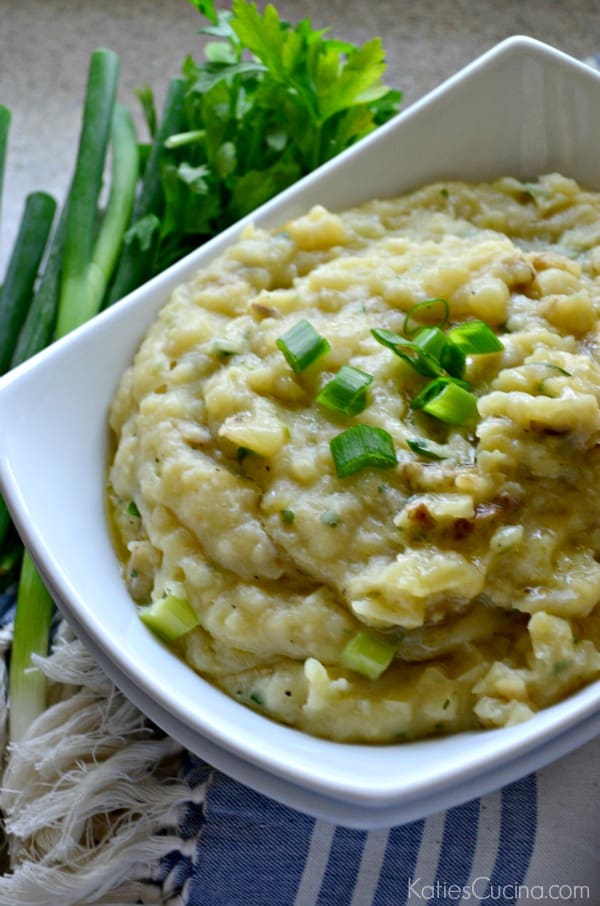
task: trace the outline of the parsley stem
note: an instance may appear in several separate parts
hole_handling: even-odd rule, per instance
[[[152,145],[149,158],[143,173],[141,188],[133,210],[130,227],[134,229],[143,219],[154,217],[157,228],[164,209],[163,168],[166,153],[165,144],[167,138],[180,130],[184,124],[185,82],[177,77],[170,80],[160,124]],[[106,296],[104,307],[111,305],[151,277],[155,271],[153,264],[158,235],[142,246],[139,240],[126,235],[114,278]]]
[[[315,122],[313,129],[312,156],[311,168],[316,169],[322,161],[322,130],[323,124],[320,122]]]
[[[170,135],[164,142],[164,146],[168,149],[173,149],[196,143],[196,142],[204,140],[206,136],[206,129],[199,129]]]

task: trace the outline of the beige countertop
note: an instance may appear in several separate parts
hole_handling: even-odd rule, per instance
[[[27,191],[43,189],[62,199],[74,164],[88,61],[92,50],[103,45],[117,52],[122,60],[120,99],[136,111],[140,108],[133,90],[147,81],[160,99],[170,76],[178,72],[183,59],[189,53],[200,57],[201,40],[196,31],[204,22],[187,0],[105,0],[101,5],[95,0],[0,0],[0,102],[12,109],[12,122],[3,199],[0,241],[0,266],[3,270]],[[333,35],[358,43],[379,34],[383,39],[388,61],[387,83],[404,92],[404,108],[502,39],[515,34],[525,34],[547,42],[581,59],[600,51],[599,0],[570,0],[569,5],[549,0],[477,0],[351,0],[280,0],[276,5],[282,17],[294,22],[308,16],[316,27],[330,26]]]

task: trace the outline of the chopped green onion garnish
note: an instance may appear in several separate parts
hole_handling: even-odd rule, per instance
[[[376,328],[371,330],[371,334],[378,342],[394,351],[397,345],[408,345],[410,342],[400,335],[384,328]]]
[[[281,337],[276,340],[276,344],[283,354],[288,363],[296,373],[300,373],[317,359],[329,351],[330,345],[326,339],[319,334],[307,320],[301,320],[291,328]]]
[[[443,461],[446,457],[439,454],[434,450],[423,440],[411,439],[407,439],[406,443],[409,449],[415,453],[428,459],[438,461]]]
[[[347,429],[334,437],[330,442],[330,447],[337,474],[339,478],[347,477],[366,467],[389,468],[396,465],[397,459],[391,435],[383,429],[371,425],[358,424]]]
[[[414,410],[422,409],[426,403],[437,395],[450,383],[455,383],[467,391],[471,390],[468,382],[445,375],[439,377],[425,385],[410,401],[410,408]]]
[[[457,346],[466,354],[487,354],[502,351],[504,346],[492,329],[485,322],[478,320],[472,320],[464,323],[450,330],[447,335],[449,341]]]
[[[186,599],[175,595],[169,595],[139,609],[139,617],[154,633],[166,642],[173,642],[199,625],[199,618]]]
[[[524,363],[524,367],[538,366],[547,368],[557,372],[557,373],[562,375],[571,377],[572,374],[560,366],[553,363],[542,361],[532,362]]]
[[[446,378],[438,378],[430,383],[410,401],[411,409],[420,409],[439,420],[449,424],[462,425],[477,417],[477,397],[457,381]]]
[[[367,402],[366,392],[373,379],[372,375],[352,366],[343,365],[336,376],[323,387],[317,397],[317,402],[329,408],[347,415],[356,415],[365,409]]]
[[[466,365],[466,354],[461,348],[453,342],[447,341],[441,353],[440,362],[447,373],[455,377],[462,378],[464,374]]]
[[[390,665],[396,653],[396,644],[375,635],[361,631],[348,642],[341,653],[341,661],[342,665],[367,677],[372,680],[377,679]]]
[[[141,514],[134,500],[131,500],[126,509],[127,514],[137,518],[141,517]]]
[[[411,338],[422,328],[422,324],[415,320],[416,313],[429,313],[437,308],[440,308],[440,314],[435,323],[439,328],[445,327],[449,320],[449,306],[447,301],[442,298],[434,298],[419,302],[410,308],[405,317],[403,328],[404,335]],[[410,322],[415,321],[414,325]],[[434,320],[429,317],[428,320]]]
[[[415,336],[413,341],[415,345],[419,347],[439,361],[447,344],[446,336],[439,327],[426,327],[420,330]]]
[[[420,375],[426,377],[435,377],[442,374],[443,370],[436,358],[418,344],[388,330],[384,329],[372,329],[371,333],[378,342],[389,348],[397,355],[405,361]]]

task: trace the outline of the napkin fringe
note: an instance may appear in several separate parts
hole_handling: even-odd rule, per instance
[[[178,774],[183,748],[151,724],[115,687],[64,622],[60,625],[50,656],[35,658],[35,664],[49,679],[50,706],[36,719],[23,741],[5,747],[5,765],[0,792],[0,807],[4,813],[10,871],[0,877],[0,906],[26,903],[30,906],[82,906],[89,903],[116,906],[134,903],[151,904],[162,902],[160,884],[153,876],[160,859],[184,845],[176,830],[182,811],[190,801],[203,803],[203,789],[193,789]],[[4,743],[7,701],[5,664],[0,658],[0,744]]]

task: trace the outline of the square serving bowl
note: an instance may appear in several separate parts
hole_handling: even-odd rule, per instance
[[[0,380],[0,486],[18,528],[62,612],[119,687],[158,724],[194,752],[248,785],[299,809],[345,825],[366,828],[407,822],[469,799],[514,780],[592,738],[600,729],[600,682],[594,684],[518,726],[378,747],[328,742],[278,724],[238,704],[198,676],[161,645],[141,623],[122,580],[106,522],[104,496],[108,440],[107,411],[111,398],[145,331],[174,288],[238,237],[242,221],[61,341]],[[555,170],[599,191],[600,74],[556,50],[525,37],[513,37],[498,45],[375,133],[260,208],[250,218],[260,226],[275,227],[317,203],[339,210],[375,197],[398,194],[437,179],[481,180],[506,175],[526,178]]]

